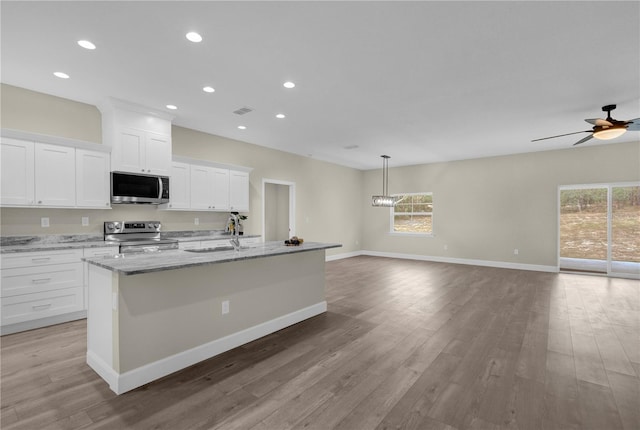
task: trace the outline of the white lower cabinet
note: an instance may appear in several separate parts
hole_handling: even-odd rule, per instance
[[[2,334],[6,334],[50,325],[50,323],[46,323],[30,325],[23,328],[11,329],[5,330],[5,326],[9,327],[14,324],[29,322],[49,317],[53,317],[66,314],[83,311],[84,306],[83,293],[83,287],[71,287],[73,288],[59,289],[45,292],[6,297],[2,297],[2,321],[3,329]]]
[[[0,282],[1,333],[6,334],[31,329],[84,317],[85,308],[83,282],[82,249],[71,250],[1,254]]]
[[[83,257],[97,257],[103,255],[113,255],[118,253],[118,246],[30,252],[6,253],[0,255],[1,268],[0,273],[0,331],[2,335],[51,325],[83,318],[86,316],[88,292],[88,283],[87,264],[82,262]]]

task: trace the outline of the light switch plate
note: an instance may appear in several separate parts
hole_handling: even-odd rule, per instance
[[[82,217],[82,226],[88,226],[89,224],[89,217]]]

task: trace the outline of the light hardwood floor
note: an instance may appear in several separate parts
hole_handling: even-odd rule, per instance
[[[357,257],[327,263],[327,286],[328,312],[117,397],[85,363],[86,322],[80,321],[2,337],[1,429],[379,429],[640,429],[640,281],[567,274],[557,274],[369,257]]]

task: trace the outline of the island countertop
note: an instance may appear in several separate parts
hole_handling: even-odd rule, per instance
[[[112,256],[89,258],[83,258],[86,262],[123,275],[132,275],[191,267],[203,265],[231,262],[304,252],[341,247],[341,244],[333,243],[305,242],[298,246],[287,246],[278,241],[243,247],[240,251],[230,250],[207,252],[191,252],[183,250],[173,250],[144,253],[119,254]]]

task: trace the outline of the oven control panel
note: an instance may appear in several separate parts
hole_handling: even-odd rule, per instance
[[[107,234],[132,233],[158,233],[161,229],[161,223],[158,221],[108,221],[104,223],[104,233]]]

